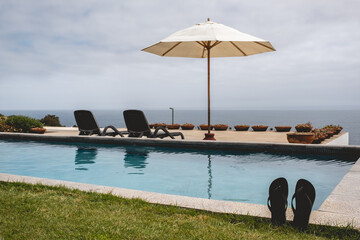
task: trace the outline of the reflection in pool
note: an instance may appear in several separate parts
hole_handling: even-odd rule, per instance
[[[97,149],[95,148],[91,148],[79,147],[76,151],[75,161],[75,165],[80,165],[74,169],[77,170],[88,170],[88,168],[86,168],[86,164],[94,164],[97,154]]]

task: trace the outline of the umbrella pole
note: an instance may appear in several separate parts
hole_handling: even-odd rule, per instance
[[[210,128],[211,130],[210,121],[211,123],[210,116],[210,48],[207,49],[208,52],[207,57],[208,79],[208,134],[210,134]]]
[[[217,140],[214,137],[214,136],[215,135],[210,133],[211,128],[210,113],[210,47],[207,47],[207,55],[208,79],[208,132],[209,133],[205,134],[205,138],[202,140]]]

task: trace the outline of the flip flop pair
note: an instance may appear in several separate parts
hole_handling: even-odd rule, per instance
[[[300,179],[297,183],[295,188],[295,192],[292,198],[291,203],[292,209],[294,213],[294,218],[293,222],[294,226],[301,230],[305,230],[308,225],[312,207],[315,200],[316,193],[314,188],[312,184],[308,181],[304,179]],[[279,178],[274,180],[271,184],[269,188],[269,195],[267,203],[268,207],[271,212],[271,222],[276,225],[283,225],[286,221],[286,211],[288,204],[287,200],[288,194],[288,184],[286,178]],[[295,203],[296,207],[294,207],[294,199]]]

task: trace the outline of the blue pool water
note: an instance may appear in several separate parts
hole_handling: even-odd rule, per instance
[[[243,153],[231,151],[205,151],[165,148],[83,144],[26,142],[0,140],[0,172],[5,173],[46,178],[133,189],[178,195],[232,201],[265,204],[268,196],[268,188],[272,180],[279,177],[286,177],[289,183],[289,202],[294,191],[296,180],[304,178],[312,182],[316,189],[317,193],[314,209],[318,208],[354,163],[357,159],[339,158],[324,156],[279,155],[263,153]]]

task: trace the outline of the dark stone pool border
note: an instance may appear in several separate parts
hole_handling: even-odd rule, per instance
[[[213,141],[178,140],[166,139],[129,138],[90,136],[59,136],[19,133],[0,133],[0,139],[27,140],[45,142],[60,142],[83,143],[110,144],[121,145],[144,146],[153,146],[179,148],[200,149],[223,150],[261,152],[295,154],[315,154],[341,156],[349,156],[360,157],[360,146],[356,145],[346,145],[342,146],[326,145],[296,144],[270,143],[237,142]]]

